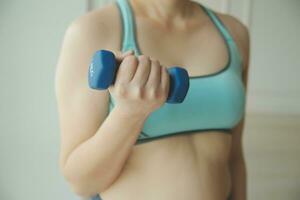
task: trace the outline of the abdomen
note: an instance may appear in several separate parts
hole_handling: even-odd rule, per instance
[[[229,192],[230,184],[228,165],[228,156],[230,151],[231,135],[220,132],[203,132],[184,135],[178,135],[134,146],[132,152],[119,176],[109,189],[100,194],[104,200],[141,200],[139,199],[148,200],[159,199],[166,200],[187,199],[191,200],[212,199],[225,199]]]

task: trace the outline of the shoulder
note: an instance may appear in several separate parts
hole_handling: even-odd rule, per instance
[[[241,45],[245,48],[248,48],[250,38],[249,31],[248,27],[240,20],[237,18],[229,14],[220,13],[216,12],[217,15],[222,21],[233,37],[233,39],[237,41]]]
[[[97,44],[101,43],[101,47],[107,47],[111,46],[111,42],[115,40],[116,31],[120,26],[120,22],[118,14],[118,8],[114,3],[110,3],[110,4],[86,13],[74,19],[70,23],[67,27],[65,33],[65,37],[69,40],[76,41],[80,42],[81,41],[86,45],[93,44]]]
[[[242,62],[243,74],[243,81],[244,81],[246,86],[247,86],[248,74],[249,69],[250,49],[250,36],[248,27],[242,22],[237,18],[229,14],[220,13],[216,12],[217,15],[226,27],[232,36],[241,54],[243,63]]]
[[[220,19],[230,33],[237,45],[240,51],[244,62],[243,64],[244,70],[247,70],[248,66],[250,50],[250,35],[248,27],[240,20],[237,18],[229,14],[222,13],[214,11]]]
[[[86,13],[74,19],[67,27],[64,34],[56,66],[56,85],[63,96],[66,96],[68,89],[71,93],[69,82],[76,82],[72,85],[72,89],[76,90],[78,88],[87,85],[87,78],[86,73],[92,57],[95,52],[100,49],[107,49],[112,51],[116,51],[119,45],[117,37],[118,38],[119,31],[115,28],[119,26],[118,21],[120,20],[116,17],[118,11],[114,4],[110,4],[106,6]]]

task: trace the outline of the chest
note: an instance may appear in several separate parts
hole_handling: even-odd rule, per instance
[[[182,30],[166,30],[158,27],[145,20],[139,19],[141,20],[137,20],[136,33],[136,41],[138,48],[142,54],[148,55],[159,60],[162,66],[168,67],[169,66],[180,66],[188,70],[190,76],[195,76],[211,74],[223,69],[228,61],[229,55],[226,44],[222,36],[214,25],[207,23],[202,25],[197,28],[194,28]]]
[[[134,49],[137,54],[144,54],[156,59],[165,67],[178,66],[185,68],[188,72],[190,77],[190,87],[187,95],[183,103],[179,104],[165,104],[151,114],[146,121],[137,142],[138,143],[182,133],[182,134],[210,130],[215,130],[228,131],[238,123],[243,115],[245,106],[245,93],[241,77],[241,58],[237,47],[233,39],[229,33],[218,19],[213,13],[206,10],[214,23],[210,21],[201,21],[201,25],[191,28],[176,30],[172,30],[160,27],[146,20],[138,17],[134,20],[125,18],[123,25],[122,50]],[[111,98],[110,110],[114,107],[114,100]]]
[[[241,119],[244,113],[245,103],[245,94],[242,82],[236,73],[225,73],[229,71],[224,71],[226,72],[210,77],[203,77],[190,79],[190,87],[187,95],[182,104],[169,104],[165,103],[163,106],[156,110],[147,118],[142,131],[139,137],[138,143],[141,142],[157,138],[180,134],[184,134],[203,131],[217,130],[230,133],[231,128],[235,126]]]

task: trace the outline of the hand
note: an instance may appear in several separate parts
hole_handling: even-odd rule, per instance
[[[152,59],[145,55],[141,55],[137,57],[131,54],[133,52],[128,52],[116,57],[119,62],[121,62],[117,71],[114,85],[111,85],[108,89],[115,101],[115,107],[122,111],[131,115],[135,115],[148,116],[152,112],[157,109],[164,104],[168,96],[169,89],[170,79],[168,72],[166,68],[160,65],[159,61]]]

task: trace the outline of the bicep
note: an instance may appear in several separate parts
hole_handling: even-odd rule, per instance
[[[106,118],[108,110],[108,102],[109,98],[107,90],[99,91],[90,89],[88,85],[88,67],[91,60],[91,57],[98,47],[94,46],[95,41],[93,42],[91,37],[86,37],[90,34],[78,24],[71,24],[68,28],[65,34],[60,53],[57,65],[55,77],[55,90],[59,115],[59,121],[61,137],[60,160],[60,165],[62,166],[68,156],[77,146],[93,136],[101,124]]]

